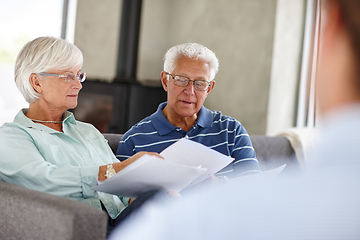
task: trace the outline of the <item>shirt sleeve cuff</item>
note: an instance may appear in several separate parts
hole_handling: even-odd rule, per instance
[[[81,177],[81,182],[83,190],[83,194],[84,198],[90,197],[94,196],[95,192],[92,188],[92,187],[97,185],[98,183],[98,181],[99,167],[95,166],[96,167],[82,167],[80,171]]]

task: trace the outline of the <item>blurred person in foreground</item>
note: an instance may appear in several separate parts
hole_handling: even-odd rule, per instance
[[[145,153],[141,152],[122,162],[116,158],[102,134],[90,124],[76,121],[72,113],[66,110],[76,108],[78,95],[86,76],[81,70],[83,63],[83,56],[80,50],[74,45],[64,40],[51,37],[40,37],[26,44],[17,56],[15,68],[15,81],[18,88],[29,104],[29,108],[20,110],[12,123],[5,123],[0,129],[0,180],[35,190],[60,196],[89,204],[108,213],[109,217],[109,229],[127,216],[133,210],[140,206],[142,202],[151,197],[151,193],[141,196],[128,207],[130,199],[93,191],[92,187],[126,167]]]
[[[174,46],[167,51],[164,58],[164,69],[161,73],[161,82],[164,89],[167,93],[167,102],[161,103],[158,107],[157,111],[136,124],[124,134],[119,144],[116,156],[122,161],[140,151],[149,151],[159,153],[174,142],[182,138],[186,138],[198,142],[215,150],[221,153],[234,158],[234,162],[218,172],[217,176],[226,176],[230,178],[252,173],[257,173],[260,169],[250,138],[245,128],[236,119],[223,115],[218,111],[211,111],[203,106],[205,100],[214,88],[215,84],[214,79],[219,67],[219,63],[215,54],[209,49],[202,45],[195,43],[186,43]]]
[[[126,239],[130,236],[134,239],[174,239],[207,239],[328,239],[360,239],[360,146],[360,14],[360,0],[323,0],[321,4],[321,17],[322,26],[320,38],[320,47],[316,87],[318,96],[321,120],[319,141],[311,156],[309,170],[303,175],[285,179],[279,178],[275,181],[242,184],[232,181],[220,187],[202,191],[186,197],[172,205],[159,207],[154,203],[146,207],[133,222],[128,222],[124,231],[116,231],[110,239]],[[226,196],[224,203],[218,210],[219,199],[209,196]]]

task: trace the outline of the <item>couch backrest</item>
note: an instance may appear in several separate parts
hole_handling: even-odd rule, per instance
[[[267,170],[281,166],[285,164],[287,165],[283,172],[285,173],[289,173],[300,170],[300,166],[295,154],[294,150],[291,145],[289,141],[286,137],[280,136],[272,136],[254,135],[250,136],[253,146],[255,150],[258,161],[262,170]]]
[[[123,134],[106,133],[103,133],[104,137],[108,140],[108,143],[114,153],[115,155],[117,150],[118,144]]]
[[[284,164],[287,164],[287,166],[283,172],[288,172],[299,169],[299,164],[296,158],[295,153],[289,141],[285,137],[279,136],[272,136],[254,135],[250,137],[254,148],[261,168],[263,170],[267,170],[278,167]],[[105,133],[104,135],[114,153],[116,153],[117,148],[118,144],[123,134]]]

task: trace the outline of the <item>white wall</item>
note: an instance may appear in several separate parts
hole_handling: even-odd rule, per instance
[[[96,0],[78,0],[74,42],[82,51],[84,56],[84,66],[82,70],[90,77],[104,80],[109,82],[114,78],[116,73],[117,53],[119,37],[122,0],[104,0],[100,1]]]

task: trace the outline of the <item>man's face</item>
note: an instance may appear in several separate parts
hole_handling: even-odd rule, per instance
[[[75,108],[77,105],[79,91],[82,89],[82,85],[78,79],[72,80],[68,82],[64,80],[66,79],[55,76],[45,76],[38,79],[39,80],[41,88],[37,88],[41,94],[38,101],[41,101],[49,107],[53,111],[57,110],[61,112],[70,109]],[[53,74],[66,75],[70,74],[74,76],[80,73],[79,67],[72,67],[67,69],[55,70],[48,72]]]
[[[209,88],[205,91],[199,91],[194,88],[193,82],[191,82],[185,87],[181,87],[174,84],[174,80],[163,71],[161,76],[162,82],[164,88],[167,93],[167,111],[172,117],[181,118],[191,117],[196,116],[204,102],[208,94],[210,93],[214,86],[215,82],[212,81]],[[210,68],[209,64],[201,60],[194,59],[182,57],[177,60],[175,70],[171,73],[172,77],[177,75],[186,77],[192,80],[204,80],[210,82]]]

